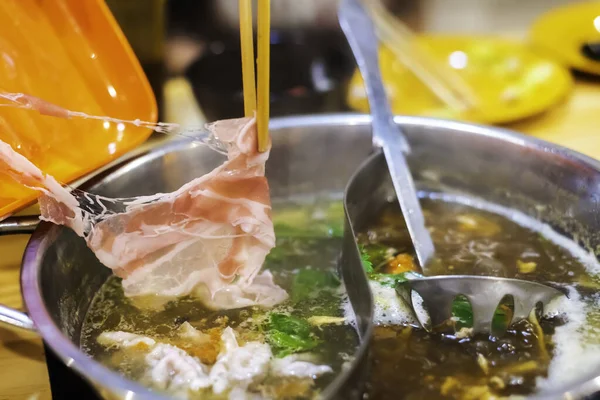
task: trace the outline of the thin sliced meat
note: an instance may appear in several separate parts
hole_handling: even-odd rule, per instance
[[[20,93],[14,93],[0,92],[0,98],[10,101],[21,108],[29,109],[38,111],[40,114],[50,116],[61,118],[69,118],[70,114],[68,110],[39,98],[31,95]]]
[[[100,261],[123,279],[123,286],[128,296],[148,295],[179,296],[194,293],[204,298],[206,303],[216,308],[230,308],[255,304],[271,306],[284,300],[288,294],[273,283],[272,276],[266,271],[255,281],[267,254],[275,244],[268,184],[264,174],[268,152],[258,153],[255,118],[243,118],[216,122],[208,126],[216,138],[228,145],[228,160],[213,171],[186,184],[175,192],[128,199],[109,199],[66,189],[4,143],[0,144],[0,166],[3,162],[13,177],[23,184],[45,192],[40,199],[41,219],[68,226],[85,239]]]

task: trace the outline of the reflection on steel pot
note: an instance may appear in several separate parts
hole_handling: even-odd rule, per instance
[[[418,187],[469,195],[519,210],[542,220],[568,235],[577,234],[591,249],[600,245],[600,163],[571,151],[531,138],[498,129],[438,120],[404,117],[395,119],[401,125],[413,148],[409,161]],[[78,348],[83,319],[94,295],[109,275],[110,270],[100,265],[83,240],[65,228],[42,223],[32,237],[23,260],[22,286],[25,303],[35,326],[51,349],[68,365],[94,384],[105,398],[163,398],[123,377],[90,358]],[[371,152],[370,116],[346,114],[272,119],[273,152],[267,166],[267,172],[274,199],[302,194],[342,192],[351,174]],[[185,141],[173,141],[157,147],[129,162],[116,166],[90,181],[85,188],[96,193],[113,197],[139,195],[170,191],[214,167],[221,159],[207,149]],[[359,393],[350,383],[359,382],[367,363],[363,362],[371,330],[372,299],[365,287],[364,275],[340,265],[343,278],[348,284],[348,290],[359,321],[363,342],[351,369],[337,378],[323,394],[325,398],[357,398]],[[599,390],[600,382],[593,381],[600,371],[589,370],[588,376],[582,376],[569,390],[568,396],[580,397]],[[18,318],[27,321],[26,315]]]

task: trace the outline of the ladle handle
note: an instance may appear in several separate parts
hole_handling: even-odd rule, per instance
[[[393,184],[422,272],[426,274],[425,268],[434,253],[434,246],[426,226],[414,183],[406,160],[404,155],[410,151],[408,142],[398,126],[394,121],[385,90],[381,75],[378,58],[378,41],[373,23],[367,12],[358,0],[342,0],[339,11],[340,25],[346,36],[351,47],[364,80],[372,116],[373,143],[383,150]]]
[[[36,216],[20,216],[18,217],[13,217],[0,221],[0,235],[29,234],[33,232],[39,223],[39,218]],[[20,328],[31,331],[36,331],[35,325],[26,313],[10,307],[0,304],[0,323],[4,323],[14,327]]]
[[[364,81],[372,117],[373,143],[380,148],[386,143],[396,150],[406,153],[410,152],[410,147],[404,135],[394,121],[392,112],[388,101],[379,66],[378,41],[373,23],[367,12],[358,0],[342,0],[339,10],[339,18],[341,27],[349,43]]]
[[[0,304],[0,322],[19,328],[35,332],[36,330],[35,326],[33,322],[26,313],[23,312],[10,307],[6,306]]]

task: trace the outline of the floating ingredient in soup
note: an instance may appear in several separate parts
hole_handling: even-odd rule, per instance
[[[394,202],[383,209],[378,220],[359,235],[365,268],[370,278],[375,300],[375,327],[373,343],[374,364],[369,380],[368,399],[421,398],[490,399],[550,392],[572,384],[600,366],[600,326],[594,316],[600,314],[598,287],[592,283],[598,280],[599,266],[594,257],[546,226],[518,212],[460,197],[431,194],[422,203],[426,220],[436,246],[435,275],[471,274],[526,279],[561,285],[569,292],[569,298],[561,298],[552,303],[539,320],[534,312],[530,319],[513,324],[504,334],[497,337],[471,336],[467,330],[472,324],[472,310],[468,300],[459,298],[452,304],[456,335],[430,334],[421,329],[408,307],[398,299],[394,289],[397,282],[412,278],[414,272],[388,273],[389,263],[400,254],[414,255],[401,213]],[[497,311],[492,324],[502,329],[510,320],[511,308],[505,305]]]
[[[264,258],[275,245],[268,183],[264,175],[265,164],[270,152],[257,153],[256,119],[243,118],[213,123],[208,126],[217,138],[228,146],[228,160],[209,173],[190,182],[172,193],[126,199],[110,199],[79,192],[72,192],[44,173],[4,142],[0,142],[0,165],[8,169],[16,180],[25,185],[45,193],[40,199],[41,219],[68,226],[84,238],[99,260],[122,279],[127,296],[155,295],[176,297],[193,293],[213,308],[234,308],[257,304],[269,307],[279,303],[287,297],[286,292],[273,283],[271,274],[267,271],[259,274]]]
[[[308,322],[300,318],[278,313],[271,313],[268,320],[266,336],[267,340],[276,351],[277,355],[283,356],[297,352],[301,352],[308,351],[316,347],[321,342],[311,333],[312,327]]]
[[[143,302],[155,302],[152,297],[127,298],[117,277],[110,277],[92,302],[83,325],[81,340],[83,350],[102,363],[151,388],[174,397],[190,399],[262,398],[279,399],[313,399],[342,372],[356,350],[358,341],[353,319],[345,316],[343,305],[347,302],[345,288],[336,273],[336,262],[341,246],[341,237],[331,235],[329,229],[306,230],[317,225],[329,225],[332,230],[339,232],[343,220],[338,206],[326,204],[294,206],[284,203],[274,217],[277,236],[277,247],[267,258],[265,267],[272,272],[275,282],[290,294],[287,300],[271,309],[256,306],[234,309],[212,310],[194,296],[186,296],[151,307]],[[281,225],[291,214],[307,216],[308,221],[299,218],[302,223]],[[236,368],[242,363],[243,371]]]
[[[216,395],[234,391],[245,393],[251,385],[260,385],[268,378],[285,378],[290,377],[300,381],[309,380],[334,371],[329,366],[316,364],[300,359],[295,355],[289,355],[282,358],[274,358],[269,345],[256,341],[250,341],[243,344],[239,343],[232,328],[228,327],[223,330],[219,341],[213,341],[213,346],[218,346],[220,350],[215,359],[207,362],[174,345],[157,341],[151,338],[124,332],[104,332],[97,338],[100,344],[122,351],[128,352],[134,357],[144,354],[142,364],[145,371],[140,381],[151,387],[169,391],[171,395],[186,397],[188,392],[199,392],[210,389]],[[186,322],[185,329],[188,339],[198,338],[200,345],[211,341],[210,336],[196,330]]]

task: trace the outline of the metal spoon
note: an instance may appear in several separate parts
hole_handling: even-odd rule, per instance
[[[383,152],[390,176],[423,274],[427,276],[427,265],[434,253],[434,245],[425,223],[413,180],[405,156],[411,151],[408,143],[398,126],[394,122],[381,76],[378,59],[378,43],[373,24],[359,0],[342,0],[339,9],[340,25],[349,42],[364,80],[372,116],[373,144]],[[549,301],[564,294],[556,289],[539,283],[514,279],[462,275],[450,276],[436,276],[413,279],[398,285],[397,290],[400,295],[411,307],[415,313],[411,292],[416,291],[423,299],[423,304],[431,319],[432,327],[441,326],[452,318],[452,302],[459,295],[464,295],[470,301],[473,312],[473,333],[490,333],[492,318],[502,299],[507,295],[512,296],[514,300],[513,322],[527,318],[530,311],[540,303],[545,307]],[[371,190],[363,190],[371,185],[367,182],[373,179],[373,172],[378,172],[375,163],[366,162],[348,183],[344,200],[347,223],[342,254],[342,262],[348,262],[353,267],[361,267],[360,252],[356,244],[355,227],[365,209],[358,197],[377,195]],[[431,329],[422,322],[424,329]]]
[[[423,215],[409,168],[404,155],[410,153],[410,147],[402,132],[394,122],[393,117],[382,80],[379,65],[377,39],[372,22],[358,0],[343,0],[340,5],[339,14],[340,24],[349,42],[364,80],[369,101],[372,118],[373,144],[383,150],[393,183],[415,250],[419,262],[422,267],[426,265],[434,253],[434,246],[431,238],[425,226]]]

